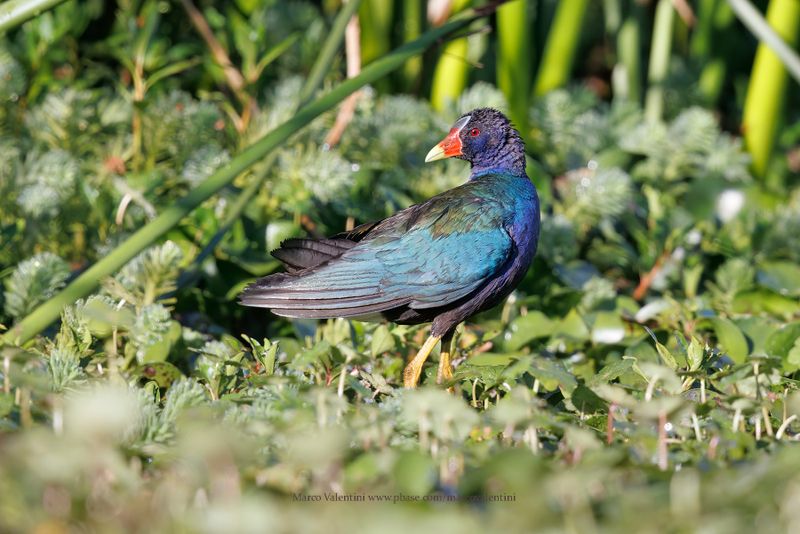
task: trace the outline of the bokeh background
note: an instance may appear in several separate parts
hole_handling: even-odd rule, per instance
[[[474,0],[218,1],[202,0],[23,0],[0,4],[0,444],[0,530],[10,532],[127,531],[459,531],[682,532],[795,531],[800,527],[799,374],[800,366],[800,0],[516,0],[500,5]],[[392,213],[464,181],[469,172],[461,160],[423,165],[424,156],[462,112],[487,105],[509,114],[527,144],[529,175],[539,190],[544,210],[539,255],[520,287],[504,304],[469,321],[458,333],[454,394],[433,386],[403,392],[400,371],[425,338],[426,328],[343,321],[291,321],[236,304],[236,296],[247,283],[281,268],[267,253],[288,236],[325,236]],[[363,502],[336,502],[333,494],[365,497]],[[435,362],[422,381],[433,384]]]

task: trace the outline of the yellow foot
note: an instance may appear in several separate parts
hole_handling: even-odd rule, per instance
[[[437,336],[430,336],[415,356],[409,363],[404,370],[403,374],[404,380],[404,387],[411,389],[416,388],[420,378],[423,366],[426,360],[435,346],[440,341],[441,337]]]

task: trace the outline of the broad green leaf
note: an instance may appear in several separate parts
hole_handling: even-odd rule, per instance
[[[143,364],[159,362],[165,362],[173,345],[181,336],[181,325],[176,321],[170,321],[169,330],[157,341],[143,348],[141,354],[137,356],[139,363]]]
[[[100,298],[90,298],[86,303],[83,309],[84,316],[87,320],[88,325],[91,332],[94,336],[102,338],[111,335],[114,327],[118,327],[124,329],[130,329],[133,325],[136,319],[135,315],[132,309],[128,308],[118,308],[113,306],[108,302]]]
[[[612,362],[602,368],[592,379],[590,383],[590,386],[607,383],[632,370],[633,359],[629,358],[623,358]]]
[[[291,363],[291,367],[298,370],[301,370],[320,361],[329,359],[332,348],[331,344],[327,340],[322,340],[310,349],[306,350],[296,357]]]
[[[556,326],[553,333],[555,335],[562,335],[570,338],[576,341],[583,341],[589,339],[589,331],[583,319],[577,311],[576,309],[572,309]]]
[[[386,352],[393,350],[395,347],[395,341],[388,326],[383,324],[378,326],[372,335],[371,349],[371,353],[373,357],[377,356]]]
[[[171,363],[162,361],[140,365],[134,372],[143,378],[156,383],[160,388],[168,388],[174,381],[183,376],[180,370]]]
[[[608,408],[608,404],[605,400],[598,396],[595,392],[583,385],[578,385],[571,394],[570,400],[575,408],[584,413],[592,413],[600,411],[606,411]]]
[[[573,449],[584,450],[590,450],[602,447],[596,433],[586,429],[573,426],[569,426],[565,430],[564,438],[569,447]]]
[[[731,320],[720,317],[715,317],[710,320],[721,348],[737,363],[743,363],[746,359],[750,351],[745,337],[741,330]]]
[[[733,303],[733,311],[736,313],[768,313],[786,317],[792,316],[800,313],[800,303],[797,298],[782,295],[776,292],[764,289],[741,292],[735,296]]]
[[[748,340],[752,345],[751,353],[756,354],[762,354],[766,352],[766,342],[770,335],[780,327],[781,323],[776,320],[769,317],[759,316],[752,316],[748,317],[735,318],[734,322],[744,334]]]
[[[556,323],[541,312],[537,310],[533,310],[522,316],[517,317],[510,325],[511,335],[510,339],[506,343],[508,349],[514,351],[518,350],[532,340],[550,336],[556,327]]]
[[[690,372],[691,371],[695,371],[699,369],[702,363],[704,352],[704,348],[701,342],[696,337],[692,336],[688,347],[687,348],[687,353],[686,357]]]
[[[591,334],[593,342],[599,344],[613,344],[618,343],[624,339],[625,335],[625,325],[617,313],[613,312],[597,312],[595,316]]]
[[[793,346],[788,352],[785,362],[787,368],[793,371],[800,369],[800,336],[795,341]]]
[[[768,262],[760,265],[757,274],[757,280],[760,285],[767,287],[782,295],[792,296],[796,296],[800,295],[800,267],[796,263],[788,262]]]
[[[568,394],[572,392],[577,385],[577,381],[575,377],[567,371],[562,363],[557,360],[538,358],[534,358],[529,369],[530,373],[539,380],[545,389],[551,391],[559,387],[563,388]]]
[[[657,351],[652,344],[652,339],[648,336],[643,338],[626,349],[625,356],[630,358],[631,357],[639,361],[651,361],[655,362],[659,361],[659,356]]]
[[[785,359],[797,340],[800,336],[800,322],[794,322],[786,325],[775,331],[767,338],[766,345],[766,350],[768,355]]]

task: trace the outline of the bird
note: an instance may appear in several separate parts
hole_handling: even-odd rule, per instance
[[[416,388],[426,360],[438,343],[442,343],[436,383],[452,380],[451,347],[455,328],[471,316],[501,303],[521,281],[536,254],[540,228],[540,206],[537,190],[526,173],[525,147],[519,133],[503,113],[493,108],[477,108],[460,116],[443,139],[426,154],[425,163],[452,157],[465,160],[472,166],[467,182],[382,219],[323,239],[293,238],[284,241],[271,254],[284,264],[286,272],[268,275],[247,286],[240,295],[241,305],[268,308],[279,317],[324,319],[341,317],[367,321],[390,321],[400,324],[418,324],[431,322],[430,335],[403,371],[404,388]]]

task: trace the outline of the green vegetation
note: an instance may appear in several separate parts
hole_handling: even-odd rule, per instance
[[[333,530],[430,531],[791,531],[798,521],[800,406],[800,93],[779,56],[753,62],[759,42],[722,1],[699,2],[696,14],[672,10],[686,2],[575,2],[585,13],[568,12],[555,0],[509,3],[498,16],[474,10],[480,3],[458,2],[450,22],[425,20],[425,2],[347,2],[70,0],[13,4],[20,17],[0,27],[0,192],[0,458],[0,531],[328,531]],[[456,335],[454,394],[435,386],[436,361],[426,367],[421,390],[402,390],[402,368],[424,340],[427,328],[344,321],[290,321],[235,303],[244,285],[281,267],[267,252],[290,236],[320,236],[382,217],[463,181],[468,171],[460,160],[423,165],[423,158],[461,112],[480,106],[496,106],[517,117],[530,154],[529,174],[539,188],[545,210],[539,254],[522,284],[507,302],[469,321]],[[358,76],[345,77],[345,10],[359,13],[362,67]],[[737,129],[749,112],[767,121],[770,145],[746,146]],[[796,45],[798,29],[771,13],[793,8],[789,0],[756,3]],[[339,113],[341,102],[354,104],[352,118]],[[759,84],[761,76],[778,76],[781,84]],[[770,89],[773,101],[752,95]]]

